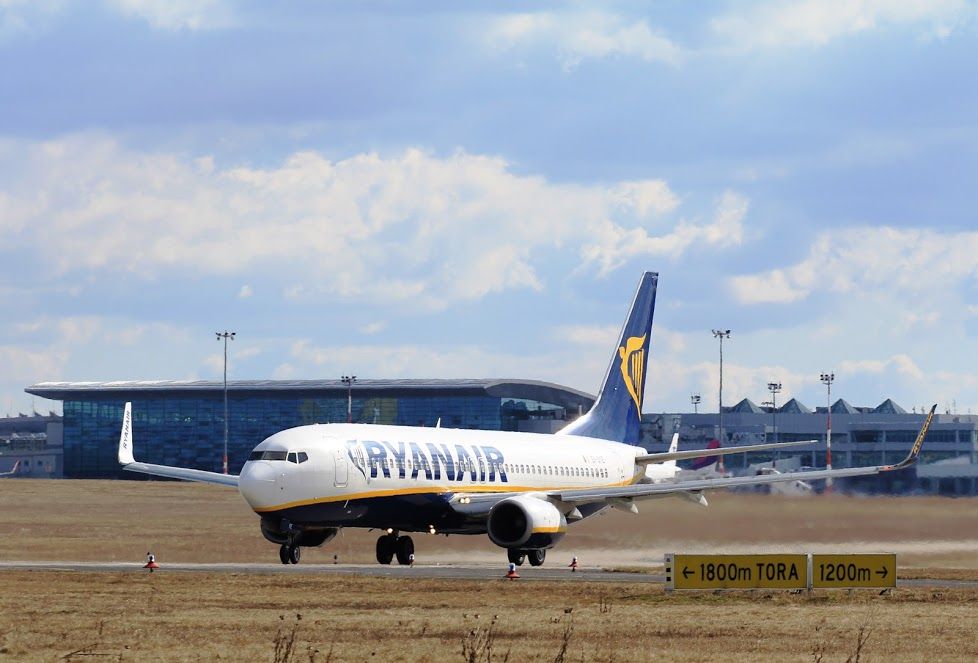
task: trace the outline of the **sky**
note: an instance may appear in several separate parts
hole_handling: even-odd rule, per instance
[[[978,4],[964,0],[809,0],[683,3],[233,2],[225,0],[0,0],[0,413],[60,410],[60,403],[31,398],[23,389],[35,382],[221,378],[224,358],[215,331],[233,330],[228,373],[232,379],[435,378],[514,378],[546,380],[595,393],[615,349],[618,331],[642,271],[660,272],[644,411],[689,411],[691,394],[702,394],[701,411],[717,409],[718,347],[710,329],[731,329],[724,347],[724,402],[768,400],[767,382],[782,382],[779,404],[794,396],[811,407],[826,402],[820,372],[834,371],[833,396],[871,407],[890,397],[909,410],[928,404],[978,414]]]

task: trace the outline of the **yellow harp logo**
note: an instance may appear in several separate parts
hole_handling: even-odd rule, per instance
[[[646,335],[640,337],[631,337],[627,339],[624,346],[619,348],[619,355],[621,359],[620,367],[625,385],[635,404],[638,412],[641,417],[641,396],[643,392],[643,375],[645,364],[645,355],[644,346]]]

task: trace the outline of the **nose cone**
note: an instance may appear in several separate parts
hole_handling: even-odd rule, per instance
[[[238,488],[242,496],[253,509],[273,506],[275,498],[276,473],[270,461],[250,461],[245,464],[239,476]]]

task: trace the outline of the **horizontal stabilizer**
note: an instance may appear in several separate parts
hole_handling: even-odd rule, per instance
[[[238,487],[238,476],[207,471],[136,462],[123,466],[123,470],[136,472],[169,478]]]
[[[124,409],[123,420],[118,449],[118,459],[124,470],[170,478],[238,487],[238,476],[218,473],[208,471],[136,462],[134,458],[133,447],[132,418],[132,410],[131,403],[127,402]]]

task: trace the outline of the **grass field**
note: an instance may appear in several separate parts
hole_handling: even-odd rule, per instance
[[[834,552],[897,552],[901,567],[978,569],[978,505],[977,500],[928,497],[898,498],[857,498],[840,496],[800,498],[724,493],[711,494],[709,509],[676,498],[641,502],[639,515],[610,511],[570,526],[567,537],[550,554],[548,563],[568,563],[574,554],[586,565],[611,567],[660,565],[664,552],[749,552],[753,551]],[[261,537],[257,519],[235,490],[217,486],[169,482],[0,480],[0,559],[107,561],[140,561],[150,549],[163,561],[202,562],[277,561],[277,548]],[[415,535],[418,562],[505,562],[505,554],[485,537],[446,536]],[[331,562],[335,553],[342,562],[372,562],[376,533],[349,529],[324,547],[304,551],[305,562]]]
[[[233,490],[182,483],[0,480],[0,560],[141,561],[149,549],[165,564],[161,574],[0,571],[0,658],[47,660],[213,660],[279,660],[330,661],[550,661],[743,660],[834,661],[862,661],[976,660],[978,648],[973,626],[978,618],[978,590],[901,588],[884,597],[870,591],[790,595],[782,592],[666,594],[660,586],[578,582],[471,581],[411,578],[362,578],[326,575],[267,575],[166,572],[166,562],[271,562],[278,554],[258,533],[257,520]],[[661,552],[812,550],[897,552],[901,577],[975,578],[978,519],[974,501],[933,498],[784,498],[720,493],[712,496],[709,510],[676,499],[644,503],[638,516],[616,512],[573,526],[564,542],[548,556],[548,564],[565,564],[573,553],[586,565],[650,567],[661,563]],[[505,555],[483,537],[417,537],[418,563],[491,561],[503,567]],[[344,562],[370,562],[376,534],[352,530],[322,549],[307,550],[303,563],[331,561],[335,553]]]
[[[114,574],[31,572],[0,572],[0,613],[4,626],[0,641],[0,658],[66,660],[288,660],[275,654],[295,630],[291,661],[555,661],[687,661],[716,660],[843,661],[857,652],[861,635],[866,639],[859,653],[862,661],[976,660],[978,648],[973,626],[978,618],[978,591],[899,589],[887,597],[868,592],[798,595],[776,592],[668,595],[657,586],[597,583],[487,582],[280,575],[227,575],[196,573]],[[491,639],[491,660],[484,650],[466,658],[462,644],[483,645]]]

